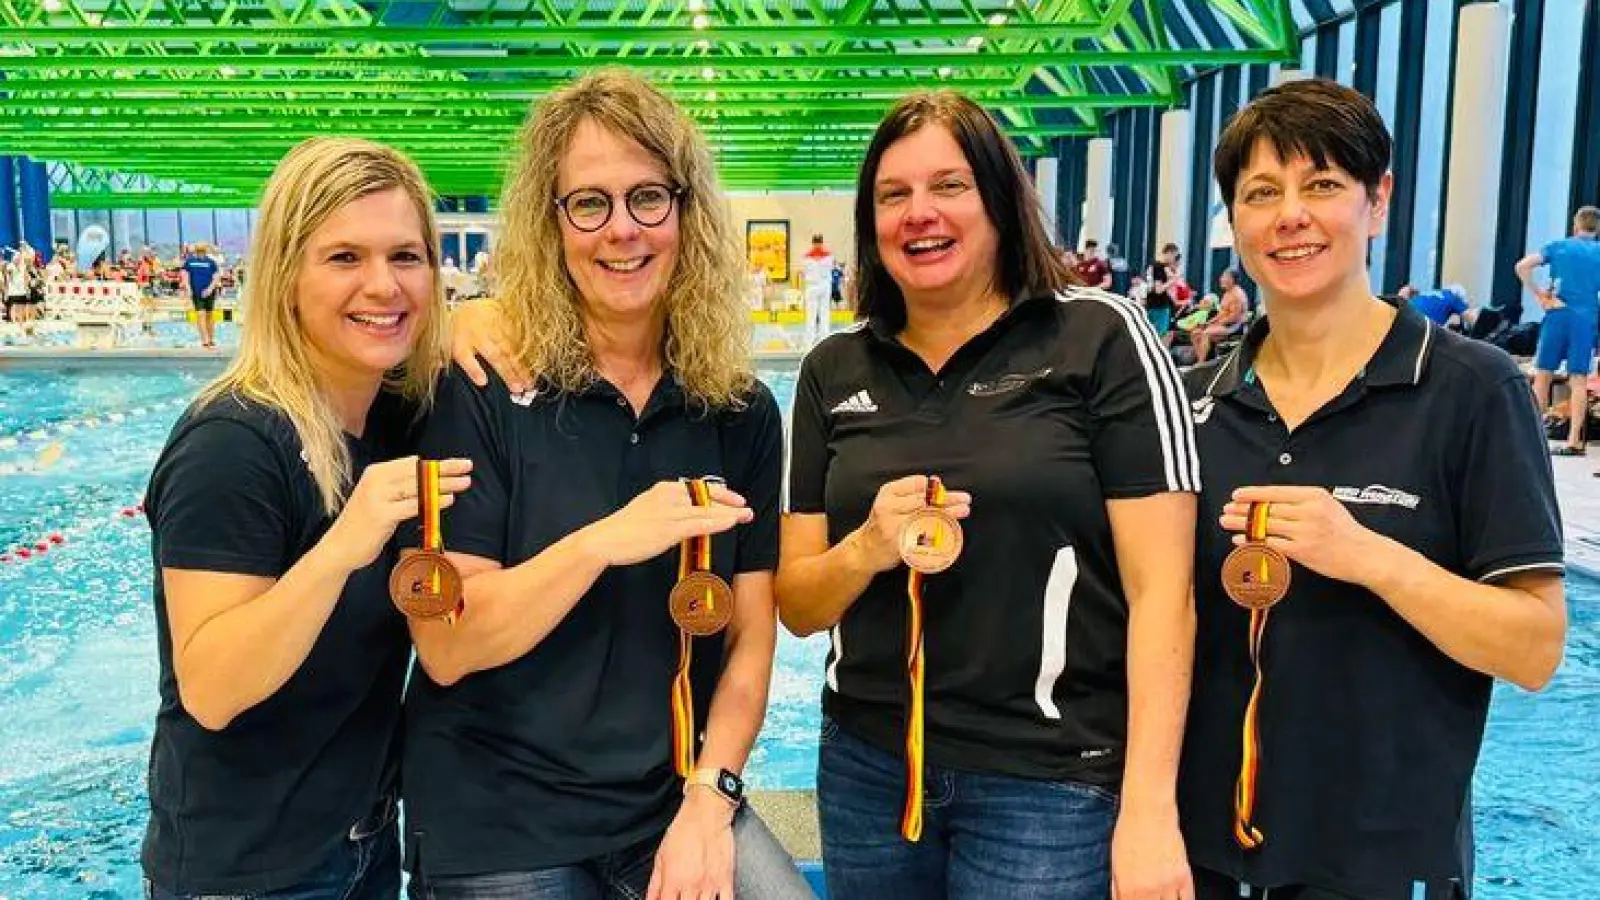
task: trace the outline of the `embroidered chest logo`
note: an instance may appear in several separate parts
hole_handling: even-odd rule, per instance
[[[1029,373],[1015,373],[1003,375],[990,381],[975,381],[968,386],[967,391],[973,397],[991,397],[1013,392],[1049,375],[1052,370],[1049,366]]]
[[[1333,496],[1342,502],[1352,504],[1399,506],[1409,510],[1415,510],[1420,502],[1420,497],[1401,490],[1374,484],[1363,488],[1345,487],[1333,487],[1332,492]]]
[[[854,413],[858,414],[873,413],[878,411],[878,407],[866,390],[861,390],[842,401],[832,408],[830,414]]]
[[[1191,403],[1191,408],[1195,425],[1205,424],[1208,420],[1211,414],[1214,404],[1213,398],[1209,396],[1205,396]]]

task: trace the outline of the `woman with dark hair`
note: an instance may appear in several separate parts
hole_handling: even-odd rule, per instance
[[[1114,878],[1122,897],[1180,898],[1189,879],[1176,819],[1174,778],[1188,688],[1192,627],[1189,548],[1198,475],[1190,421],[1177,374],[1141,311],[1123,298],[1077,285],[1047,241],[1027,171],[993,119],[967,98],[943,92],[915,94],[899,102],[878,127],[860,173],[855,219],[862,327],[821,341],[802,364],[794,415],[790,495],[777,582],[781,619],[795,634],[830,633],[817,796],[828,890],[835,899],[1106,897]]]
[[[1216,147],[1215,168],[1242,262],[1270,315],[1252,325],[1239,349],[1188,374],[1206,472],[1197,539],[1195,679],[1180,784],[1184,830],[1200,898],[1272,897],[1276,900],[1438,900],[1464,895],[1471,880],[1471,782],[1495,677],[1534,690],[1548,682],[1561,657],[1565,626],[1561,533],[1551,471],[1529,388],[1514,362],[1500,350],[1429,324],[1415,309],[1371,295],[1367,244],[1383,227],[1392,188],[1389,134],[1369,99],[1331,81],[1309,79],[1267,90],[1229,122]]]

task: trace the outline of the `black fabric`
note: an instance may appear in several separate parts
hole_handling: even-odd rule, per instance
[[[575,863],[626,847],[664,831],[682,796],[671,766],[670,689],[678,658],[678,635],[665,601],[677,576],[678,549],[646,563],[605,571],[565,620],[525,656],[507,665],[470,675],[448,689],[434,683],[416,666],[408,695],[405,781],[408,870],[432,876],[518,871]],[[771,393],[759,382],[744,410],[707,413],[691,409],[670,373],[658,385],[638,421],[620,393],[603,381],[578,394],[543,392],[514,398],[497,376],[479,390],[455,370],[444,380],[423,441],[428,456],[472,458],[474,483],[444,514],[443,537],[447,548],[513,566],[534,557],[561,538],[614,512],[658,481],[720,474],[755,509],[754,523],[713,539],[713,570],[724,576],[776,569],[782,446],[781,418]],[[703,726],[722,663],[722,637],[695,640],[693,679],[697,723]]]
[[[1160,309],[1174,307],[1174,302],[1171,293],[1171,279],[1176,278],[1176,273],[1164,264],[1160,262],[1154,262],[1148,270],[1148,281],[1150,288],[1144,302],[1144,306],[1149,309]],[[1167,283],[1167,288],[1163,290],[1156,286],[1162,283]]]
[[[255,893],[291,886],[318,864],[393,789],[398,760],[398,722],[409,640],[403,620],[389,602],[386,580],[395,559],[390,551],[352,575],[305,663],[274,695],[242,713],[220,732],[207,731],[183,708],[176,681],[162,567],[278,578],[320,541],[332,521],[325,513],[288,418],[257,403],[225,397],[181,417],[156,463],[146,498],[155,567],[154,600],[160,659],[160,699],[148,775],[152,812],[142,852],[147,876],[165,889],[181,893]],[[349,438],[357,475],[367,464],[408,454],[414,443],[414,414],[401,401],[380,393],[362,439]]]
[[[953,568],[926,581],[926,760],[940,766],[1024,777],[1115,784],[1121,778],[1127,699],[1125,650],[1127,618],[1105,500],[1198,489],[1192,430],[1178,377],[1142,311],[1122,297],[1084,288],[1062,296],[1027,299],[959,350],[937,375],[879,324],[829,337],[802,363],[794,412],[790,496],[792,513],[826,513],[830,543],[836,543],[864,523],[880,485],[911,474],[940,475],[951,490],[970,491],[974,498],[963,554]],[[906,701],[906,569],[896,568],[877,577],[833,629],[823,710],[851,732],[889,752],[903,753],[903,712]]]
[[[1268,839],[1260,850],[1242,852],[1232,837],[1232,801],[1241,752],[1241,719],[1254,679],[1247,649],[1248,615],[1224,596],[1218,574],[1232,543],[1217,521],[1232,491],[1243,485],[1317,485],[1333,491],[1361,524],[1411,547],[1445,570],[1491,583],[1522,571],[1561,572],[1563,544],[1552,474],[1530,391],[1512,359],[1490,346],[1441,329],[1404,306],[1365,371],[1337,398],[1289,433],[1251,369],[1271,319],[1259,321],[1235,353],[1189,372],[1188,379],[1206,477],[1198,521],[1196,575],[1198,626],[1194,682],[1179,791],[1186,842],[1195,863],[1258,886],[1311,885],[1375,900],[1411,900],[1412,884],[1461,878],[1471,855],[1469,790],[1486,719],[1492,680],[1451,660],[1371,592],[1295,567],[1290,595],[1273,612],[1265,635],[1256,822]]]

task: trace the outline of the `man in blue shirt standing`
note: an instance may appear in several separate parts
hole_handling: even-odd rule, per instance
[[[198,331],[202,346],[206,348],[215,348],[213,311],[215,307],[215,298],[220,282],[218,278],[219,266],[216,260],[209,255],[210,249],[208,244],[202,242],[195,244],[193,252],[185,258],[181,270],[181,276],[194,306]]]
[[[1553,372],[1565,361],[1570,393],[1570,426],[1566,444],[1551,453],[1561,456],[1585,455],[1584,425],[1587,417],[1587,378],[1592,366],[1600,317],[1600,230],[1600,209],[1587,205],[1575,213],[1572,237],[1547,244],[1542,250],[1527,255],[1514,267],[1520,280],[1546,311],[1535,360],[1534,388],[1540,410],[1548,408]],[[1550,287],[1542,290],[1533,283],[1533,271],[1542,266],[1549,266]]]

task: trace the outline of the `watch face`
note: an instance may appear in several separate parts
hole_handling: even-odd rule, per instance
[[[742,783],[740,779],[730,772],[722,771],[718,777],[719,790],[726,795],[733,797],[738,797],[742,792]]]

